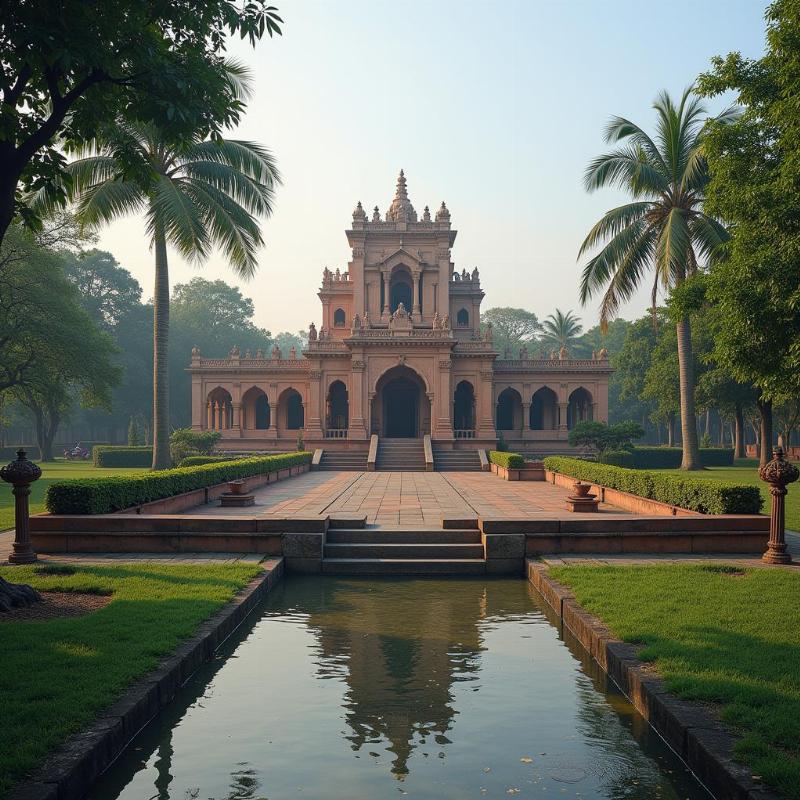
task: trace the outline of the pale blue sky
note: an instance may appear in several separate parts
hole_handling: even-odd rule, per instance
[[[621,198],[610,190],[587,196],[580,181],[588,160],[603,150],[602,130],[609,116],[619,113],[652,128],[652,101],[661,88],[677,94],[708,66],[712,56],[735,50],[756,58],[763,51],[765,3],[758,0],[674,0],[669,3],[512,0],[506,2],[274,0],[285,22],[284,36],[260,43],[254,51],[236,42],[230,52],[250,66],[255,79],[255,97],[235,137],[258,140],[273,149],[284,177],[273,218],[265,224],[266,245],[257,277],[241,287],[255,301],[258,323],[274,331],[304,329],[312,319],[319,323],[319,304],[315,295],[324,266],[345,268],[349,254],[344,233],[356,202],[385,211],[392,197],[398,168],[406,169],[410,197],[418,211],[446,200],[459,235],[452,253],[458,268],[479,266],[486,295],[484,309],[502,304],[529,308],[542,318],[556,308],[577,310],[588,326],[596,321],[596,303],[581,310],[577,297],[577,250],[588,228]],[[104,231],[100,245],[113,252],[151,294],[152,262],[140,220],[129,220]],[[237,282],[217,255],[198,274]],[[199,272],[172,255],[172,284]],[[648,287],[621,314],[628,318],[641,314],[648,304]]]

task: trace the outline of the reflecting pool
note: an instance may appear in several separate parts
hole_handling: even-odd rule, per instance
[[[177,700],[145,730],[90,794],[91,800],[250,800],[296,798],[351,800],[407,797],[439,799],[528,797],[708,799],[705,791],[575,644],[563,637],[527,582],[519,579],[351,579],[292,576],[277,586],[235,639],[183,689]]]

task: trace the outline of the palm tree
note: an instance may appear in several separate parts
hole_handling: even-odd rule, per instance
[[[706,112],[690,88],[685,90],[677,107],[667,92],[661,93],[653,105],[658,115],[655,141],[633,122],[621,117],[613,117],[606,128],[605,138],[608,143],[626,141],[625,145],[594,159],[587,168],[584,181],[588,192],[607,186],[617,186],[629,192],[635,201],[607,212],[588,234],[580,249],[579,258],[601,245],[600,251],[589,260],[583,270],[580,288],[581,301],[585,304],[592,295],[605,287],[600,309],[600,322],[604,329],[621,304],[632,296],[649,268],[655,273],[652,294],[654,307],[659,286],[669,292],[694,275],[717,256],[729,235],[721,223],[703,212],[704,195],[708,180],[708,164],[703,152],[703,130]],[[693,363],[689,317],[685,314],[677,323],[683,448],[682,469],[700,469],[695,409]],[[735,109],[727,109],[716,119],[723,123],[735,118]]]
[[[548,316],[542,324],[543,335],[542,342],[561,350],[562,346],[568,348],[583,331],[583,327],[578,317],[571,310],[564,313],[557,308],[555,313]]]
[[[257,267],[256,253],[263,242],[257,217],[271,215],[275,188],[281,179],[270,151],[252,142],[224,139],[207,140],[199,136],[188,141],[172,142],[168,132],[152,124],[118,121],[114,127],[75,152],[77,159],[67,167],[72,182],[68,194],[77,201],[77,214],[82,223],[92,228],[132,213],[145,212],[148,236],[155,253],[154,334],[153,470],[170,466],[168,406],[168,360],[169,306],[168,245],[176,249],[182,256],[200,263],[217,247],[240,277],[251,278]]]

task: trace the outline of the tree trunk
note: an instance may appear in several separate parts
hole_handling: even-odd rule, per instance
[[[688,318],[683,318],[677,324],[677,335],[680,387],[680,411],[682,435],[682,455],[681,470],[698,470],[702,469],[699,452],[694,392],[695,390],[693,356],[691,338],[691,326]]]
[[[744,417],[741,404],[737,403],[735,407],[734,420],[735,429],[734,440],[734,459],[742,459],[746,457],[745,438]]]
[[[759,456],[760,466],[765,465],[772,457],[772,443],[773,439],[772,420],[772,400],[758,400],[758,406],[760,414],[760,441]]]
[[[152,469],[157,470],[169,468],[171,464],[169,445],[169,399],[168,366],[169,308],[169,282],[166,239],[163,225],[157,223],[154,235],[155,259],[153,378],[153,452]]]

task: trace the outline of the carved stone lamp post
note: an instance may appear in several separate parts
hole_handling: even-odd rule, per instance
[[[18,449],[17,454],[17,459],[0,469],[0,478],[14,486],[12,492],[15,497],[15,539],[13,545],[13,550],[8,559],[12,563],[23,564],[35,562],[37,558],[30,541],[29,518],[29,506],[30,484],[39,479],[42,473],[38,465],[28,460],[24,449]]]
[[[787,492],[786,485],[798,480],[800,472],[797,467],[784,459],[784,453],[782,447],[778,447],[773,450],[773,459],[759,469],[759,475],[761,479],[769,484],[772,497],[770,532],[768,548],[761,558],[765,563],[774,564],[787,564],[793,562],[785,541],[785,506],[784,499]]]

